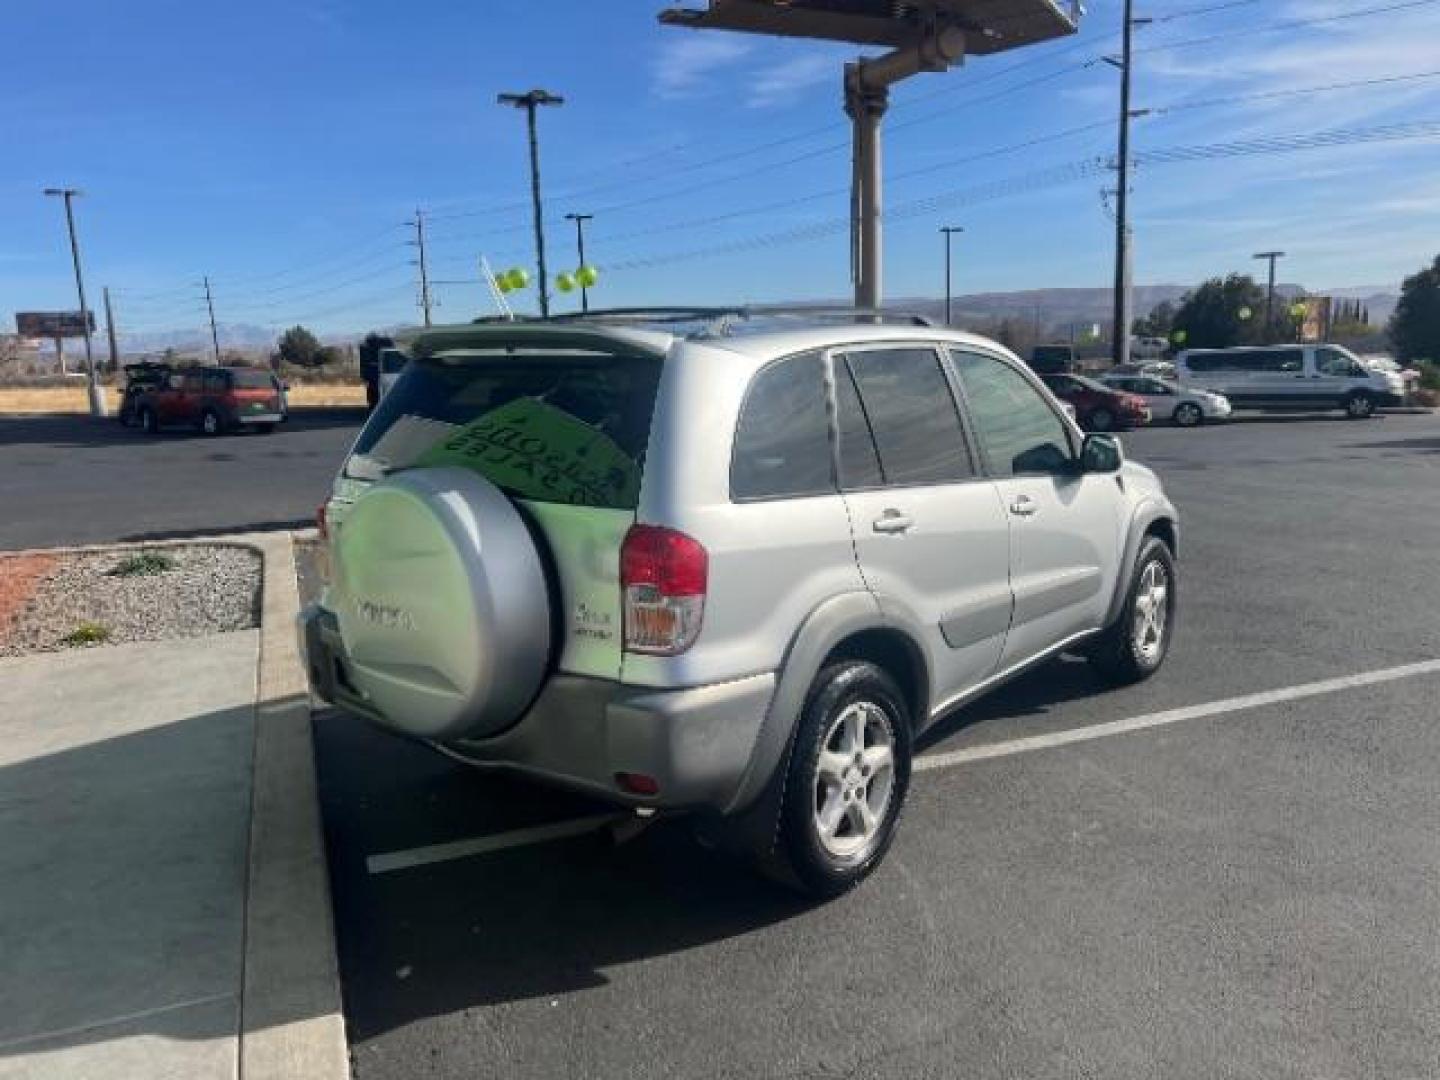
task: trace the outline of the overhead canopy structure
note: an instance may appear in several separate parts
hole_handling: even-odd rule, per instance
[[[660,21],[667,25],[807,38],[889,48],[884,55],[845,64],[845,108],[853,123],[852,260],[856,308],[875,310],[881,306],[881,159],[879,130],[891,85],[922,71],[939,72],[961,62],[966,54],[992,54],[1074,34],[1082,11],[1079,0],[708,0],[705,9],[671,8],[660,12]]]
[[[1078,3],[1060,3],[1055,0],[914,0],[908,3],[891,0],[710,0],[707,10],[672,8],[661,13],[659,21],[672,25],[821,39],[898,49],[914,45],[921,34],[931,27],[953,27],[966,32],[968,52],[979,55],[999,52],[1071,34],[1076,31],[1080,10]]]

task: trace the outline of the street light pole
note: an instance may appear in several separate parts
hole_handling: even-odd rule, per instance
[[[83,328],[90,413],[93,418],[106,416],[105,402],[98,382],[94,362],[90,326],[90,313],[86,303],[81,260],[73,213],[73,198],[82,193],[76,188],[48,188],[43,191],[46,196],[57,196],[63,198]]]
[[[593,219],[594,214],[566,213],[566,219],[574,221],[576,228],[578,256],[578,266],[582,268],[586,266],[584,239],[584,222]],[[582,313],[588,312],[588,289],[582,280],[580,284]]]
[[[1116,231],[1113,311],[1114,328],[1112,354],[1115,365],[1128,363],[1130,351],[1131,295],[1131,235],[1128,210],[1130,162],[1130,122],[1148,110],[1131,110],[1131,94],[1133,63],[1133,33],[1136,26],[1151,23],[1149,18],[1136,18],[1133,14],[1133,0],[1125,0],[1123,12],[1122,55],[1118,60],[1107,57],[1106,62],[1119,68],[1121,76],[1119,131],[1117,152]]]
[[[1268,261],[1268,275],[1265,330],[1265,339],[1268,344],[1272,338],[1274,331],[1273,313],[1274,307],[1274,297],[1276,285],[1276,266],[1278,259],[1286,256],[1286,252],[1278,251],[1270,251],[1254,254],[1255,259]]]
[[[497,96],[497,103],[526,109],[531,171],[531,183],[538,271],[538,292],[541,316],[549,317],[549,301],[547,271],[545,257],[544,235],[536,113],[538,107],[549,105],[558,106],[564,104],[564,98],[538,88],[523,94],[502,93]]]
[[[952,325],[952,265],[951,242],[953,233],[964,233],[964,227],[948,226],[942,226],[939,231],[945,236],[945,319],[947,327]]]

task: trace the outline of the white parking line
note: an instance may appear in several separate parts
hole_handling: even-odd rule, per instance
[[[590,832],[633,815],[618,812],[583,817],[491,835],[373,855],[367,858],[367,871],[372,875],[410,868],[523,846],[551,841]]]
[[[1203,719],[1249,709],[1418,676],[1440,673],[1440,658],[1348,676],[1314,682],[1062,731],[923,756],[916,759],[912,768],[918,772],[938,770],[964,764],[1157,728],[1190,720]]]
[[[1200,704],[1062,731],[923,756],[914,760],[913,770],[923,772],[1162,727],[1190,720],[1195,720],[1423,675],[1440,674],[1440,658]],[[581,835],[634,816],[628,813],[618,812],[583,817],[486,836],[378,854],[366,858],[370,875],[380,874]]]

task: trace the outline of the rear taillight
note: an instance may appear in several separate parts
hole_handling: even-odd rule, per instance
[[[322,539],[328,540],[328,501],[320,504],[316,512],[316,522],[319,535]]]
[[[708,556],[702,544],[681,532],[655,526],[633,525],[627,533],[621,549],[621,581],[624,616],[624,646],[627,651],[660,655],[677,655],[690,647],[699,633],[703,615],[708,576]]]

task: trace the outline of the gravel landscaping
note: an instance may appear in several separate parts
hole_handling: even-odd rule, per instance
[[[259,622],[262,558],[256,550],[237,546],[196,544],[61,555],[7,628],[0,625],[0,656],[139,641],[190,637],[255,628]],[[0,576],[6,573],[5,560],[0,560]]]

